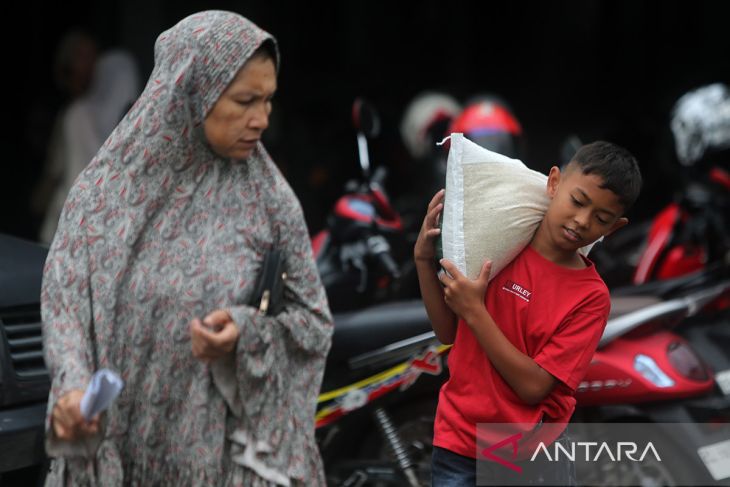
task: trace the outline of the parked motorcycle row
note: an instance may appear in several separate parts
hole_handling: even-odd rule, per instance
[[[592,255],[599,268],[619,269],[624,281],[607,279],[612,295],[612,310],[604,336],[576,395],[577,407],[573,422],[603,424],[615,422],[679,423],[674,434],[664,447],[683,462],[642,463],[630,471],[613,462],[578,472],[579,482],[588,485],[667,485],[714,484],[712,460],[700,456],[697,451],[712,441],[705,425],[709,422],[728,423],[730,416],[730,241],[728,232],[730,177],[723,167],[711,164],[694,167],[678,199],[616,246],[609,240]],[[330,485],[351,486],[374,485],[429,486],[433,425],[438,389],[447,375],[446,360],[449,347],[437,342],[418,296],[417,283],[410,259],[413,229],[384,192],[384,168],[371,169],[366,142],[377,134],[377,114],[365,101],[357,100],[354,108],[362,174],[361,181],[348,183],[345,194],[335,204],[326,229],[313,238],[313,248],[335,315],[335,331],[317,414],[317,433]],[[504,153],[516,148],[515,137],[521,129],[510,120],[511,113],[508,108],[495,119],[473,114],[461,125],[500,143]],[[705,472],[702,479],[688,477],[688,472]],[[443,110],[433,118],[443,126]],[[595,435],[610,436],[610,431],[595,431]],[[497,130],[484,130],[484,125],[496,125]],[[402,206],[411,211],[414,199]]]
[[[411,193],[392,202],[384,190],[387,174],[384,165],[370,163],[368,144],[378,135],[380,124],[375,108],[358,98],[352,110],[362,177],[349,183],[333,207],[325,228],[311,239],[313,250],[335,319],[335,329],[316,415],[317,438],[330,486],[429,486],[433,428],[438,391],[447,376],[448,346],[437,341],[420,299],[411,250],[429,199],[443,184],[446,149],[433,147],[450,131],[460,131],[487,148],[519,158],[521,127],[507,105],[497,97],[479,96],[462,109],[448,96],[429,94],[420,103],[404,128],[414,155],[422,159],[423,178]],[[681,462],[642,463],[630,471],[613,462],[578,471],[578,482],[587,485],[689,485],[695,480],[706,486],[729,481],[713,477],[712,459],[698,454],[698,450],[713,445],[711,423],[729,423],[730,419],[730,173],[712,157],[688,157],[684,159],[685,184],[675,201],[648,222],[634,223],[594,249],[591,256],[612,291],[612,310],[604,336],[576,395],[575,422],[605,425],[613,422],[678,423],[666,445]],[[18,385],[18,404],[25,408],[31,399],[44,398],[48,385],[42,359],[38,311],[23,302],[28,319],[0,317],[0,324],[8,338],[8,356],[16,370],[27,365],[38,380],[35,396]],[[26,261],[39,263],[37,273],[24,280],[27,295],[34,294],[45,253],[31,248]],[[715,119],[706,131],[719,129],[730,142],[730,114],[725,125]],[[724,139],[713,132],[712,137],[698,138],[709,148],[720,146]],[[692,131],[702,124],[677,121],[678,130]],[[45,404],[33,404],[35,416],[44,416]],[[705,479],[687,478],[687,471],[705,472]],[[593,434],[610,437],[611,431],[597,429]],[[13,405],[7,391],[0,404]],[[21,253],[15,241],[7,252]],[[42,440],[27,449],[42,449]]]

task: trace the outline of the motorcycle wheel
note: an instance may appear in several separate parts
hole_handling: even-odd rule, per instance
[[[429,397],[421,400],[414,400],[389,408],[398,433],[416,467],[418,481],[422,487],[431,486],[431,459],[433,448],[433,436],[435,415],[437,399]],[[362,458],[370,458],[388,462],[396,462],[393,452],[377,428],[373,426],[372,431],[365,440],[360,453]],[[378,483],[366,484],[374,487],[386,487],[386,484]]]

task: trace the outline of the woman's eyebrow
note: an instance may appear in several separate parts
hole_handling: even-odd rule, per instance
[[[231,96],[252,96],[257,97],[272,96],[276,93],[276,89],[270,93],[265,93],[264,91],[254,88],[240,88],[242,89],[235,90],[231,92]]]

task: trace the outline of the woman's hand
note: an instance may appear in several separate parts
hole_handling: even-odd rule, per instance
[[[434,239],[439,235],[441,231],[438,225],[441,210],[443,209],[444,191],[443,189],[437,192],[429,203],[425,217],[414,248],[414,259],[417,261],[425,261],[432,262],[435,256],[434,245]]]
[[[75,440],[84,436],[92,435],[98,433],[99,423],[99,417],[98,415],[90,421],[86,421],[81,414],[80,403],[85,391],[76,389],[69,392],[58,399],[52,411],[51,426],[56,437],[61,440]]]
[[[195,358],[205,362],[209,362],[232,352],[235,348],[239,334],[238,328],[227,310],[216,310],[205,317],[202,321],[198,319],[193,319],[190,325],[191,333],[192,351]]]
[[[485,297],[492,265],[490,260],[485,261],[477,279],[472,280],[460,273],[455,264],[446,259],[441,259],[440,263],[446,272],[439,273],[439,279],[444,287],[444,301],[454,313],[465,320],[471,326],[475,316],[485,310]]]

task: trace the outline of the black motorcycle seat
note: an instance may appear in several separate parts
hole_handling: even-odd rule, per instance
[[[433,331],[421,300],[408,300],[377,305],[350,312],[334,314],[335,327],[332,346],[328,358],[328,362],[346,362],[364,353],[376,351],[394,343]],[[612,296],[609,319],[613,319],[637,310],[662,302],[660,298],[649,295],[627,296]]]
[[[336,314],[334,316],[335,327],[332,346],[328,357],[328,361],[345,362],[366,352],[372,352],[397,342],[433,331],[421,300],[409,300],[378,305],[355,311]],[[663,301],[655,296],[611,296],[611,308],[609,320]]]
[[[689,289],[703,286],[710,282],[714,281],[723,276],[727,275],[727,265],[721,262],[708,265],[705,269],[689,274],[676,277],[669,279],[661,279],[650,281],[644,284],[615,287],[610,290],[612,300],[618,296],[655,296],[666,299],[685,292]]]
[[[332,346],[327,360],[336,362],[346,361],[364,353],[375,351],[393,343],[433,331],[422,301],[418,300],[409,300],[378,305],[351,312],[335,314],[334,319],[335,327]]]

